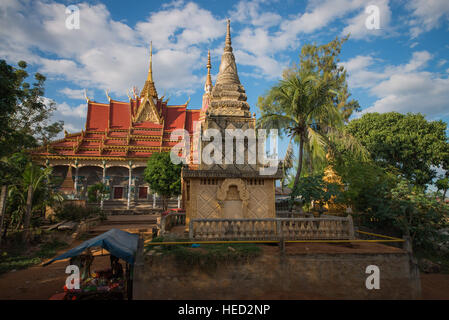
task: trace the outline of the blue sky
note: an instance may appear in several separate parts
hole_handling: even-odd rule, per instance
[[[224,43],[227,17],[231,19],[232,41],[240,78],[246,90],[252,111],[256,112],[256,99],[279,79],[283,69],[297,61],[302,44],[313,42],[324,44],[336,37],[351,33],[351,38],[343,47],[341,62],[348,70],[350,89],[353,95],[360,103],[364,112],[422,112],[430,120],[449,120],[449,0],[377,0],[373,1],[341,0],[278,1],[274,0],[234,1],[179,1],[169,2],[147,1],[91,1],[83,2],[38,0],[34,1],[2,0],[0,4],[0,57],[13,64],[22,59],[28,62],[30,71],[38,71],[47,76],[46,97],[55,101],[58,109],[54,117],[65,121],[65,129],[70,132],[78,131],[84,128],[86,108],[83,91],[87,89],[89,97],[99,102],[107,102],[105,89],[113,99],[127,101],[127,90],[135,86],[142,89],[148,69],[149,42],[153,41],[153,73],[158,93],[170,98],[170,104],[183,104],[190,98],[189,108],[200,108],[206,73],[207,49],[211,50],[213,80],[217,74]],[[66,6],[76,4],[80,10],[80,29],[69,30],[65,26]],[[369,4],[379,7],[380,29],[371,31],[364,25],[369,14],[364,11]]]

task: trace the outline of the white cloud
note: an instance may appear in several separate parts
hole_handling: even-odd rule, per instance
[[[74,125],[70,123],[64,123],[64,130],[65,130],[70,133],[80,132],[82,128],[82,126]],[[60,138],[62,138],[62,133],[61,136]]]
[[[193,88],[200,87],[199,78],[194,75],[195,70],[203,65],[198,63],[204,58],[205,54],[198,46],[209,42],[220,36],[224,36],[225,28],[224,20],[218,20],[210,12],[200,8],[194,3],[179,3],[173,7],[152,13],[145,21],[138,22],[134,29],[125,24],[112,18],[106,6],[102,4],[92,5],[84,3],[77,4],[80,10],[80,30],[70,30],[65,27],[65,6],[59,3],[38,1],[22,3],[18,1],[11,0],[0,4],[0,39],[0,54],[15,62],[21,59],[39,65],[39,71],[54,78],[68,80],[82,87],[104,89],[110,89],[112,93],[124,96],[129,88],[135,85],[143,85],[148,68],[149,41],[153,40],[154,53],[153,58],[153,75],[159,91],[192,92]],[[37,54],[35,49],[50,54],[52,58],[46,55]],[[22,12],[28,12],[25,17]]]
[[[77,106],[73,108],[69,106],[66,102],[62,102],[64,103],[57,104],[56,107],[57,113],[58,113],[64,117],[68,118],[72,117],[76,117],[84,119],[87,113],[87,103],[80,104]]]
[[[335,20],[343,17],[347,14],[355,10],[362,8],[367,3],[362,0],[318,0],[314,1],[309,1],[306,12],[297,16],[297,17],[283,23],[281,29],[292,34],[303,33],[311,33],[328,25]]]
[[[348,82],[351,88],[369,88],[376,84],[380,80],[385,79],[386,75],[382,73],[372,70],[368,70],[368,67],[372,66],[377,60],[370,56],[360,56],[360,55],[345,62],[340,63],[342,64],[348,72],[349,76]]]
[[[410,31],[412,38],[415,38],[424,32],[427,32],[435,28],[439,27],[441,23],[449,18],[449,1],[445,0],[412,0],[408,3],[408,7],[412,12],[412,17],[409,21],[409,25],[412,27]]]
[[[413,42],[410,46],[411,50],[412,49],[420,43],[417,42]]]
[[[84,90],[80,89],[79,90],[75,89],[71,89],[71,88],[66,87],[58,91],[70,99],[81,100],[85,99],[84,93],[85,94]]]
[[[251,1],[240,1],[235,7],[234,11],[231,12],[231,17],[232,21],[238,22],[244,24],[249,24],[256,27],[267,28],[278,25],[282,21],[282,17],[278,14],[273,12],[269,12],[262,9],[260,5],[268,2],[265,0],[255,0]]]
[[[367,89],[371,95],[375,96],[377,99],[371,106],[363,110],[362,113],[373,112],[385,112],[396,111],[404,113],[407,112],[420,112],[434,118],[436,117],[440,118],[449,114],[449,78],[441,75],[423,70],[427,63],[432,59],[432,55],[426,51],[413,52],[410,62],[398,65],[387,65],[380,69],[374,69],[376,60],[369,56],[358,56],[346,62],[342,63],[348,71],[350,87],[359,87]]]
[[[441,67],[447,63],[447,60],[445,59],[440,59],[437,64],[438,67]]]

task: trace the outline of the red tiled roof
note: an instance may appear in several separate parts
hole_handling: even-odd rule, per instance
[[[64,139],[50,143],[51,152],[44,147],[33,151],[33,155],[42,157],[51,156],[62,156],[107,157],[147,158],[154,152],[164,148],[174,146],[178,142],[169,140],[171,132],[176,129],[186,129],[189,133],[193,133],[193,122],[199,120],[200,110],[186,110],[187,105],[169,106],[159,98],[155,106],[163,119],[163,124],[146,121],[139,123],[132,123],[132,116],[136,115],[140,104],[140,99],[132,99],[128,102],[112,101],[107,104],[89,101],[88,104],[85,130],[80,133],[66,135]]]
[[[89,102],[88,104],[88,108],[86,120],[86,130],[103,130],[108,127],[109,111],[109,105]]]
[[[110,127],[113,128],[129,128],[131,124],[130,109],[130,104],[126,103],[111,101],[110,106]]]

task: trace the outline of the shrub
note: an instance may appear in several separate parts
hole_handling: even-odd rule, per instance
[[[59,221],[67,220],[72,221],[76,221],[78,222],[84,219],[99,216],[101,217],[102,213],[99,208],[94,208],[79,206],[71,204],[66,204],[56,209],[55,214],[56,220]]]

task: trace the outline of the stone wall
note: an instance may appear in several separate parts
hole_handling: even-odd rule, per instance
[[[213,272],[204,272],[197,267],[183,268],[176,264],[171,256],[148,256],[136,266],[135,272],[134,299],[323,299],[412,299],[420,297],[420,283],[410,266],[409,254],[401,250],[393,253],[367,253],[363,254],[341,253],[289,254],[285,255],[273,254],[264,254],[258,258],[239,264],[222,264]],[[366,278],[370,275],[365,272],[367,265],[377,265],[380,269],[380,290],[368,290],[365,285]]]

